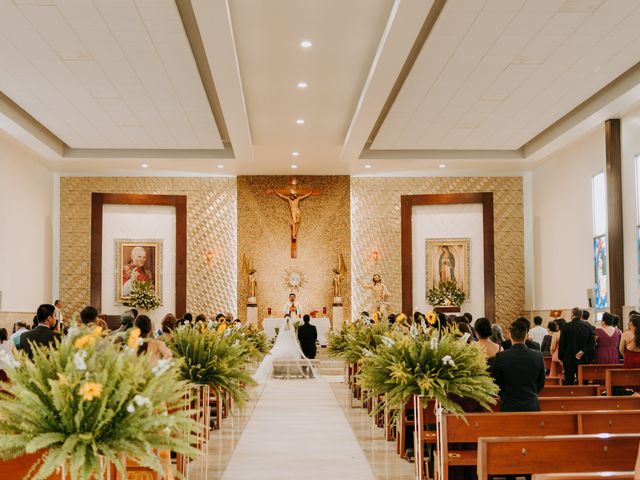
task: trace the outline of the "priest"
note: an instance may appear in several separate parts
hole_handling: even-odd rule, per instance
[[[302,309],[300,304],[296,301],[296,297],[295,293],[290,293],[288,302],[284,304],[283,309],[283,316],[289,315],[293,318],[302,316]]]

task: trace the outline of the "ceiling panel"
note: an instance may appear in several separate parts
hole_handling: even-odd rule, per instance
[[[175,3],[171,0],[97,0],[93,1],[63,0],[0,1],[0,90],[14,101],[72,148],[129,148],[218,149],[224,148],[203,87]]]
[[[528,141],[640,61],[640,52],[636,44],[640,39],[640,2],[633,0],[481,0],[447,2],[371,147],[384,150],[405,149],[518,149]]]

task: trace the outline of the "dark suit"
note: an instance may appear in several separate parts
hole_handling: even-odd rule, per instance
[[[572,321],[564,325],[561,331],[558,350],[559,358],[563,363],[566,385],[571,385],[575,383],[578,365],[590,363],[594,356],[595,352],[595,328],[587,322],[580,319],[573,319]],[[581,351],[585,353],[580,360],[575,358],[576,354]]]
[[[515,344],[509,349],[496,355],[492,373],[500,389],[501,405],[501,411],[509,412],[528,411],[539,411],[538,393],[543,389],[545,382],[545,370],[542,352],[530,349],[523,344]]]
[[[309,323],[305,323],[298,327],[298,333],[297,333],[301,348],[305,356],[310,359],[314,359],[316,355],[317,330],[315,326]]]
[[[525,345],[529,348],[533,350],[541,350],[540,344],[532,340],[528,339],[525,340]],[[509,350],[512,346],[512,342],[509,338],[509,340],[505,340],[502,344],[503,349],[505,350]]]
[[[52,345],[57,336],[48,326],[40,325],[33,329],[22,334],[20,338],[20,343],[19,348],[27,353],[30,359],[34,356],[31,347],[31,343],[46,346]]]

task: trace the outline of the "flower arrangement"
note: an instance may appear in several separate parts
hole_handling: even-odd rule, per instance
[[[156,294],[154,286],[151,282],[134,282],[131,293],[124,305],[145,310],[153,310],[159,307],[162,304]]]
[[[366,322],[358,322],[348,323],[344,322],[340,331],[330,333],[327,347],[330,354],[335,357],[343,360],[348,363],[357,363],[365,356],[374,351],[382,342],[383,337],[391,334],[391,330],[386,323],[378,323],[370,324]]]
[[[255,325],[249,324],[242,329],[244,336],[254,347],[256,352],[260,355],[265,354],[269,352],[270,348],[267,335],[264,331],[260,331]]]
[[[197,428],[184,404],[185,383],[179,380],[177,370],[170,361],[160,361],[153,367],[145,355],[136,356],[138,342],[135,338],[135,348],[119,345],[101,336],[100,327],[90,330],[82,329],[75,335],[66,337],[52,349],[35,348],[32,360],[21,354],[13,367],[6,370],[9,382],[0,386],[0,458],[7,459],[46,449],[42,464],[35,464],[28,476],[33,480],[46,479],[64,464],[71,480],[86,480],[102,474],[100,458],[114,465],[120,473],[124,473],[123,455],[162,474],[163,468],[153,449],[173,450],[194,458],[199,452],[190,446],[189,436]]]
[[[245,368],[248,361],[247,349],[234,336],[206,329],[200,330],[186,327],[177,329],[168,345],[175,355],[183,359],[180,369],[180,373],[183,380],[198,384],[208,385],[217,390],[223,390],[228,392],[236,403],[241,404],[246,400],[247,396],[244,386],[255,384]]]
[[[460,415],[464,413],[463,409],[453,398],[457,397],[475,399],[480,405],[487,409],[496,402],[498,388],[488,373],[485,355],[476,345],[466,343],[466,337],[460,338],[460,333],[456,330],[439,331],[433,328],[424,333],[424,329],[412,328],[411,333],[400,337],[384,337],[376,351],[363,359],[359,380],[363,387],[379,394],[386,394],[386,402],[395,408],[405,404],[412,395],[417,394],[436,399],[447,411]]]
[[[441,282],[429,290],[427,296],[427,300],[431,306],[459,306],[463,304],[466,298],[465,293],[460,289],[458,287],[455,281],[447,281],[445,282]]]

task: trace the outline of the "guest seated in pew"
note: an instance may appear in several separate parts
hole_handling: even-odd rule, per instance
[[[594,327],[582,319],[582,310],[576,307],[572,309],[571,317],[571,321],[562,328],[558,349],[559,357],[563,364],[565,378],[564,385],[574,385],[576,382],[576,377],[579,364],[585,364],[590,363],[594,356],[595,344],[595,331]]]
[[[502,346],[505,340],[502,328],[499,324],[493,324],[491,328],[492,328],[492,333],[490,339],[492,342],[498,345]]]
[[[530,322],[527,318],[523,317],[519,317],[516,321],[520,321],[522,323],[526,325],[527,333],[527,337],[525,341],[525,345],[529,348],[535,350],[540,350],[540,344],[535,341],[528,338],[528,334],[530,327]],[[512,345],[512,340],[505,340],[502,344],[503,349],[506,350],[510,349]]]
[[[541,345],[544,338],[548,333],[546,329],[542,325],[542,318],[539,316],[534,316],[533,321],[535,326],[529,331],[529,338],[534,341]]]
[[[620,351],[623,356],[623,368],[640,368],[640,315],[636,314],[630,315],[629,324],[629,329],[622,334],[620,342]]]
[[[608,312],[604,312],[602,319],[602,325],[595,330],[596,340],[595,359],[594,363],[599,364],[619,364],[619,352],[618,350],[622,333],[613,326],[614,316]]]
[[[538,393],[543,389],[545,382],[545,367],[542,352],[531,349],[524,344],[528,331],[528,324],[520,318],[512,323],[509,329],[512,341],[512,348],[503,352],[497,353],[493,367],[493,375],[500,389],[501,411],[506,412],[539,411]]]
[[[9,340],[8,331],[4,328],[0,328],[0,370],[4,369],[9,366],[12,366],[14,362],[14,357],[17,351],[14,343]]]
[[[140,330],[140,336],[144,341],[138,350],[138,354],[146,353],[152,364],[155,364],[158,360],[170,358],[172,357],[172,353],[164,342],[152,338],[153,327],[151,319],[145,315],[139,315],[135,321],[135,327]]]
[[[173,337],[173,333],[176,328],[177,322],[177,318],[171,313],[166,314],[161,323],[162,336],[162,340],[169,342]]]
[[[20,339],[21,335],[29,330],[28,325],[24,322],[17,322],[15,326],[14,327],[14,331],[10,337],[10,341],[18,348],[20,343]]]

